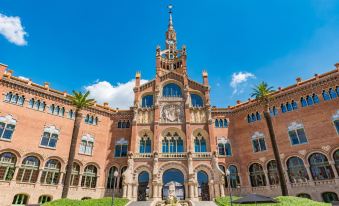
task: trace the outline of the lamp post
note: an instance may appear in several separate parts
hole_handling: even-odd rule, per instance
[[[114,206],[114,198],[115,188],[117,184],[116,183],[117,178],[119,174],[117,170],[115,170],[113,174],[113,184],[114,182],[113,186],[112,199],[112,206]]]
[[[230,170],[228,168],[226,171],[226,178],[228,181],[228,186],[230,198],[230,205],[233,206],[232,199],[231,184]]]

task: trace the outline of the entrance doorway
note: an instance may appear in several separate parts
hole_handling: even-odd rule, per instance
[[[163,180],[162,197],[163,200],[166,200],[169,194],[169,185],[174,184],[175,186],[175,193],[178,200],[184,200],[185,198],[184,176],[180,170],[176,169],[169,169],[164,172],[162,180]]]
[[[201,199],[203,201],[208,201],[210,200],[209,189],[208,181],[208,177],[207,173],[203,171],[199,171],[197,174],[198,184],[198,189],[199,199]]]
[[[149,176],[148,172],[144,171],[140,173],[138,177],[138,193],[137,200],[140,201],[146,201],[148,199],[149,195],[149,186],[148,188],[149,180]]]

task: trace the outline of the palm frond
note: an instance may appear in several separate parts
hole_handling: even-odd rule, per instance
[[[95,104],[95,100],[93,99],[88,99],[88,97],[90,94],[90,92],[88,91],[84,94],[81,92],[73,91],[73,96],[70,96],[69,98],[72,103],[75,107],[79,109],[83,109],[87,107],[93,106]]]

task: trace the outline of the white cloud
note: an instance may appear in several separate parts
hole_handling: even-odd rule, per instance
[[[25,39],[25,35],[27,35],[21,23],[21,21],[20,17],[14,16],[7,16],[0,13],[0,34],[4,36],[8,41],[17,45],[22,46],[27,44],[27,42]]]
[[[111,107],[115,108],[117,107],[120,109],[129,109],[130,106],[133,106],[134,96],[133,87],[134,89],[135,84],[135,80],[131,80],[125,83],[117,83],[117,85],[113,85],[110,83],[106,81],[97,81],[93,84],[91,85],[85,86],[85,90],[90,92],[90,96],[95,99],[98,103],[103,104],[101,103],[107,102],[109,103]],[[141,80],[141,84],[143,84],[147,82],[147,80]]]
[[[233,95],[235,94],[239,94],[243,92],[243,87],[248,80],[248,79],[253,78],[255,78],[255,75],[251,73],[247,72],[239,72],[237,73],[233,73],[232,76],[232,81],[231,79],[230,85],[233,89]]]
[[[26,77],[22,76],[18,76],[18,78],[24,80],[29,81],[30,79]]]

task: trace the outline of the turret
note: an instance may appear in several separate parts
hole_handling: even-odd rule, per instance
[[[206,70],[205,69],[202,73],[203,79],[203,84],[206,86],[208,86],[209,82],[208,84],[208,74]]]
[[[1,80],[8,66],[4,64],[0,63],[0,78]]]

